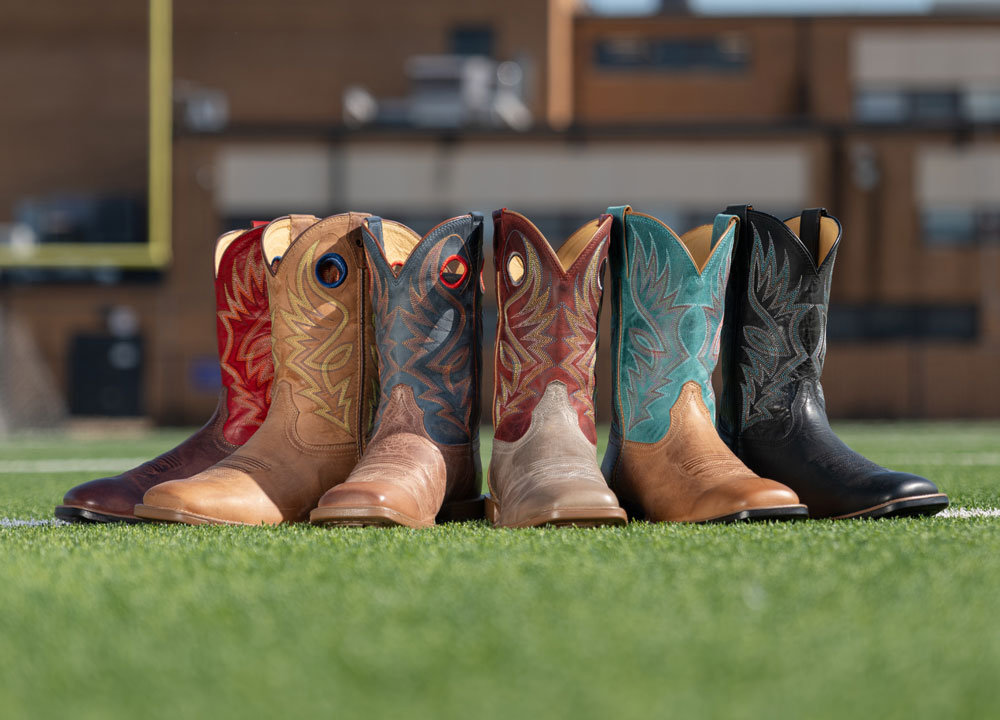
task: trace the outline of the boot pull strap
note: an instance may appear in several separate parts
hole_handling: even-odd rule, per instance
[[[737,220],[737,226],[735,233],[734,241],[738,238],[740,221],[738,216],[728,211],[716,215],[713,224],[711,243],[710,250],[714,250],[716,246],[720,243],[735,216]]]
[[[610,262],[613,266],[619,263],[624,268],[626,277],[629,273],[628,251],[625,241],[625,216],[633,211],[630,205],[622,205],[620,206],[612,206],[607,209],[607,214],[612,216],[613,221],[611,231],[609,249]]]
[[[495,270],[499,273],[501,265],[501,259],[504,241],[503,234],[503,214],[506,208],[495,210],[492,214],[494,224],[493,245]]]
[[[607,209],[606,214],[613,216],[613,232],[616,224],[619,228],[623,228],[624,220],[624,216],[632,212],[631,206],[627,205],[623,205],[619,206],[612,206]]]
[[[740,204],[738,205],[730,205],[725,209],[724,214],[729,215],[733,215],[737,217],[739,222],[739,226],[737,232],[737,238],[742,237],[743,233],[749,233],[750,229],[749,227],[748,216],[749,211],[753,209],[753,206],[749,204]]]
[[[827,214],[825,208],[812,208],[804,210],[801,214],[799,233],[799,238],[811,256],[815,265],[819,266],[819,256],[820,234],[822,217]]]
[[[485,282],[483,276],[484,259],[482,253],[482,240],[484,232],[484,215],[479,212],[473,211],[468,214],[471,218],[471,228],[470,237],[475,239],[471,246],[479,248],[478,267],[471,270],[474,272],[478,271],[478,280],[480,292],[485,293],[486,291]]]
[[[482,252],[481,248],[484,231],[484,214],[477,212],[470,212],[471,222],[471,227],[469,237],[474,240],[478,238],[478,242],[472,242],[473,246],[480,247],[479,256],[480,265],[482,262]]]
[[[379,247],[384,251],[382,227],[382,219],[377,216],[369,216],[364,221],[370,233],[375,239]]]

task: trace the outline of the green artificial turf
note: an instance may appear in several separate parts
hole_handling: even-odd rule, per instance
[[[312,717],[835,718],[993,717],[1000,700],[1000,518],[940,518],[711,526],[632,524],[624,528],[497,531],[477,522],[428,530],[147,526],[0,527],[0,717]],[[844,439],[876,460],[929,475],[963,508],[1000,508],[1000,424],[851,424],[838,427]],[[160,433],[121,444],[60,438],[17,438],[0,447],[0,518],[47,518],[64,490],[95,473],[32,474],[9,464],[21,460],[128,458],[154,454],[178,439],[178,433]]]

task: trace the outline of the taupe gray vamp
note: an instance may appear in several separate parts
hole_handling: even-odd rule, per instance
[[[628,517],[604,479],[596,460],[596,448],[584,435],[579,426],[577,412],[570,404],[565,383],[554,381],[549,384],[535,409],[528,429],[522,437],[512,443],[494,440],[489,472],[490,496],[487,500],[487,516],[497,527],[528,527],[548,524],[587,526],[625,523]]]

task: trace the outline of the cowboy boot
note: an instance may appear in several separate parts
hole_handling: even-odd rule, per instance
[[[371,217],[364,222],[364,238],[372,282],[372,303],[380,373],[380,397],[373,436],[362,458],[346,482],[328,491],[310,517],[313,523],[341,525],[401,525],[426,528],[437,521],[481,518],[483,514],[478,428],[480,423],[481,319],[482,215],[468,214],[443,222],[423,237],[399,223]]]
[[[270,348],[270,319],[260,243],[263,226],[249,231],[232,231],[221,236],[216,243],[215,276],[217,334],[222,380],[217,406],[207,423],[178,446],[139,466],[116,476],[94,480],[71,489],[55,512],[56,518],[73,522],[141,522],[134,514],[134,508],[148,489],[160,483],[191,476],[213,465],[242,446],[262,424],[269,405],[273,367]]]
[[[487,498],[487,515],[497,527],[624,524],[628,518],[604,480],[596,459],[596,431],[594,415],[595,367],[600,306],[612,219],[607,214],[582,226],[556,253],[534,225],[522,215],[504,209],[494,213],[494,245],[499,313],[495,360],[494,439],[488,480],[491,496]]]
[[[880,517],[939,513],[949,501],[927,478],[883,469],[850,449],[830,430],[820,378],[825,356],[828,305],[834,262],[841,239],[841,225],[823,209],[805,210],[802,215],[783,222],[746,204],[726,210],[740,218],[740,234],[736,243],[732,275],[727,292],[722,348],[723,388],[720,401],[719,432],[728,445],[752,470],[789,485],[809,507],[811,517]]]
[[[654,521],[719,522],[808,516],[808,511],[789,488],[755,475],[729,451],[714,428],[714,394],[710,379],[718,358],[724,298],[737,222],[734,216],[718,215],[714,225],[705,225],[679,236],[654,217],[632,212],[628,206],[608,209],[614,218],[611,243],[612,305],[613,417],[611,433],[602,468],[606,480],[631,515]]]
[[[305,520],[320,498],[331,486],[344,481],[360,457],[371,416],[374,383],[364,259],[360,233],[362,214],[335,215],[320,221],[310,216],[290,216],[270,222],[262,238],[271,313],[271,338],[275,372],[271,406],[263,425],[243,447],[214,466],[190,478],[157,485],[146,493],[135,514],[146,519],[193,524],[271,524]]]

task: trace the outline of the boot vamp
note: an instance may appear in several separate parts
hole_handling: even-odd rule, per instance
[[[760,509],[799,505],[799,498],[791,489],[775,481],[757,476],[730,451],[718,436],[703,400],[700,386],[693,381],[686,383],[670,413],[670,426],[665,436],[657,443],[624,442],[615,472],[613,486],[627,505],[639,509],[646,518],[653,521],[679,521],[698,522],[726,516],[750,509]]]
[[[173,448],[151,460],[115,476],[96,479],[77,486],[68,491],[63,498],[63,505],[88,510],[102,514],[134,518],[134,506],[139,503],[147,490],[160,483],[192,476],[210,467],[237,449],[223,440],[221,433],[222,424],[217,411],[206,425]]]
[[[472,442],[450,445],[434,441],[425,428],[425,413],[417,403],[411,386],[401,383],[390,389],[388,398],[380,408],[378,428],[371,440],[370,446],[378,444],[389,437],[410,435],[417,436],[435,445],[445,465],[447,477],[444,499],[448,502],[458,502],[479,497],[481,490],[481,465],[478,434],[474,435]],[[384,458],[386,453],[380,452],[378,456]],[[365,456],[370,457],[370,452],[366,449]],[[412,439],[405,442],[413,443]]]
[[[620,508],[617,498],[608,486],[597,463],[595,446],[586,437],[580,428],[576,410],[570,405],[563,383],[554,382],[549,386],[533,412],[531,424],[523,436],[514,442],[494,441],[489,474],[491,491],[500,503],[502,524],[517,524],[546,513],[574,509],[593,509]]]
[[[445,460],[437,446],[429,440],[412,433],[397,433],[380,438],[369,446],[360,462],[344,483],[334,487],[320,499],[318,507],[385,508],[409,517],[421,524],[432,525],[444,501],[447,476]]]
[[[202,516],[225,522],[252,524],[301,521],[306,519],[321,497],[330,488],[344,481],[357,463],[356,445],[332,446],[314,448],[292,445],[283,431],[282,423],[266,424],[239,450],[210,468],[189,478],[153,487],[143,497],[142,504]]]
[[[216,466],[189,479],[170,481],[151,488],[143,497],[142,505],[219,522],[256,525],[261,524],[275,524],[288,520],[299,519],[300,512],[299,508],[282,507],[279,503],[288,502],[282,498],[271,496],[261,485],[258,478],[244,471]]]
[[[898,499],[937,494],[939,490],[934,483],[917,475],[889,470],[855,452],[839,439],[831,429],[822,404],[812,392],[802,392],[793,411],[796,430],[780,440],[763,437],[743,437],[741,441],[741,459],[757,473],[771,477],[791,487],[808,507],[813,517],[829,517],[849,514]]]

